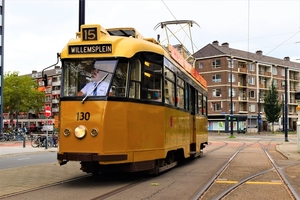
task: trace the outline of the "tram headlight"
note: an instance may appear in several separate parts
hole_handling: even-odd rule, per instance
[[[75,136],[79,139],[80,139],[84,138],[87,132],[86,128],[82,125],[81,125],[75,128]]]
[[[66,128],[66,130],[65,128],[63,132],[64,136],[68,137],[69,136],[71,132],[70,129]]]
[[[97,136],[99,132],[97,128],[93,128],[91,131],[91,136],[93,136],[93,137]]]

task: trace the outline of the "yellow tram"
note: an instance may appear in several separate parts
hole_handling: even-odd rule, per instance
[[[110,171],[125,171],[130,172],[147,171],[151,173],[158,173],[173,167],[182,159],[200,156],[205,145],[208,141],[207,120],[207,94],[206,81],[196,71],[178,52],[172,45],[167,47],[160,45],[154,38],[145,38],[133,28],[121,28],[105,29],[97,24],[81,25],[80,32],[76,33],[76,39],[70,40],[60,55],[62,66],[59,133],[59,146],[57,158],[61,166],[69,161],[80,161],[82,171],[95,174]],[[101,74],[100,78],[95,78],[96,74]]]

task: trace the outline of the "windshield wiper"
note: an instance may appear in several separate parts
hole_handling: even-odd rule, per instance
[[[109,73],[106,73],[106,74],[97,84],[90,93],[87,94],[82,100],[82,104],[84,104],[84,102],[88,96],[90,96],[102,81],[107,77]]]

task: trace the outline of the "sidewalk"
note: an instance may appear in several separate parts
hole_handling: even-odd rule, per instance
[[[30,141],[27,141],[24,147],[23,141],[10,141],[8,142],[1,142],[0,145],[0,157],[7,156],[22,154],[25,154],[39,152],[51,151],[51,152],[55,151],[56,153],[57,149],[58,148],[54,147],[53,147],[45,149],[45,147],[43,147],[33,148]]]
[[[289,160],[300,161],[300,154],[297,146],[297,142],[291,141],[287,142],[278,142],[276,148],[276,150],[286,157]]]

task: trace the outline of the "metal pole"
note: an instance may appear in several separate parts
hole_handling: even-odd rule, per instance
[[[283,102],[282,107],[282,132],[285,132],[285,124],[284,126],[285,122],[285,113],[284,115],[285,111],[285,108],[284,103],[285,105],[284,101],[285,103],[285,96],[283,93],[282,95]]]
[[[80,33],[80,29],[81,25],[85,24],[85,0],[79,0],[79,31]]]
[[[19,100],[17,100],[17,104],[16,117],[16,129],[18,129],[18,120],[19,106]]]
[[[288,123],[288,104],[287,106],[288,102],[288,93],[287,95],[288,83],[287,78],[288,72],[288,68],[285,68],[285,95],[284,110],[285,111],[284,114],[285,117],[284,117],[285,137],[285,142],[289,142],[288,139],[288,129],[287,131],[288,125],[287,127]]]
[[[231,59],[230,63],[231,61],[230,76],[230,118],[231,122],[230,120],[231,126],[231,137],[233,137],[233,98],[232,83],[232,72],[233,64],[233,60],[231,57]]]
[[[261,108],[261,104],[260,100],[261,96],[260,90],[259,88],[258,97],[258,120],[257,118],[258,124],[258,134],[260,134],[261,130],[261,114],[260,116]]]
[[[46,132],[46,140],[45,149],[48,149],[48,127],[47,127]],[[47,125],[48,123],[47,119],[46,117],[45,124]],[[45,126],[45,125],[44,124],[44,126]]]

